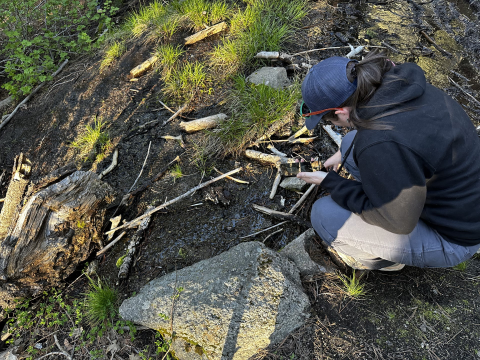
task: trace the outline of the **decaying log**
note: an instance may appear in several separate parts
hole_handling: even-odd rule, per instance
[[[2,210],[0,214],[0,243],[6,236],[9,228],[15,217],[17,208],[21,203],[23,196],[28,184],[31,173],[31,164],[29,160],[24,157],[23,153],[15,158],[11,181],[8,187]]]
[[[91,172],[77,171],[66,178],[38,192],[26,201],[16,222],[9,230],[6,237],[0,243],[0,307],[4,308],[11,305],[10,301],[15,297],[22,296],[34,296],[50,286],[56,286],[74,271],[79,262],[86,260],[91,250],[91,243],[95,242],[99,236],[107,202],[113,201],[112,190],[110,186],[100,181],[97,175]]]
[[[185,39],[185,45],[189,45],[204,39],[210,36],[220,32],[226,29],[228,25],[224,22],[222,22],[215,25],[211,26],[206,29],[200,31],[186,38]]]
[[[323,128],[327,133],[330,137],[337,145],[339,147],[341,146],[342,138],[342,137],[333,130],[331,125],[322,125]]]
[[[181,128],[188,133],[191,133],[202,130],[216,127],[220,122],[225,120],[229,117],[225,114],[221,113],[218,114],[199,119],[191,121],[185,122],[181,121],[180,126]]]
[[[18,110],[21,107],[26,103],[28,102],[31,97],[35,94],[45,85],[46,81],[38,85],[21,103],[17,105],[15,109],[4,119],[3,118],[0,124],[0,129],[4,127],[10,120],[15,114]],[[60,73],[67,63],[69,59],[66,59],[59,67],[56,72],[52,74],[52,78],[59,74]]]
[[[297,223],[299,225],[307,227],[307,228],[312,227],[310,222],[300,217],[295,215],[282,212],[273,210],[266,207],[255,204],[252,204],[253,209],[260,212],[281,220],[286,220]]]
[[[139,77],[152,68],[154,64],[158,61],[158,56],[152,56],[141,64],[137,66],[130,71],[129,77],[132,78],[137,78]]]
[[[139,244],[145,231],[150,223],[151,217],[146,217],[141,223],[134,235],[132,237],[130,241],[127,249],[127,253],[120,267],[118,275],[118,279],[125,279],[128,275],[136,250],[136,248]],[[148,207],[147,211],[151,210],[154,207]]]
[[[244,168],[240,167],[227,173],[208,181],[201,184],[191,189],[182,195],[175,198],[149,211],[127,223],[123,225],[109,231],[104,234],[108,234],[107,235],[116,231],[123,228],[131,228],[138,225],[140,221],[158,211],[165,208],[170,205],[176,202],[189,196],[200,189],[205,187],[213,183],[236,173],[240,172]]]

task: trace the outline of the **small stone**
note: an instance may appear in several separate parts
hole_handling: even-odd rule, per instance
[[[264,67],[252,73],[246,80],[257,85],[262,84],[271,87],[275,89],[282,89],[290,85],[290,80],[288,79],[286,69],[282,67]]]
[[[287,177],[280,183],[280,187],[281,187],[288,190],[297,191],[303,191],[306,187],[308,184],[303,180],[299,178],[295,177]]]

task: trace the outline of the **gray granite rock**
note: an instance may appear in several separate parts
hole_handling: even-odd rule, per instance
[[[11,348],[6,350],[6,351],[0,353],[0,360],[16,360],[19,358],[13,353],[15,353],[17,348],[15,347],[16,348]]]
[[[124,301],[120,308],[120,314],[123,318],[165,333],[170,333],[170,320],[172,304],[172,297],[179,289],[183,289],[176,299],[173,314],[173,329],[177,337],[182,339],[196,347],[196,354],[203,352],[209,360],[222,359],[247,359],[270,344],[277,343],[303,324],[309,316],[309,301],[301,286],[299,271],[292,262],[267,248],[261,242],[246,242],[238,245],[226,252],[152,281],[142,288],[138,295]]]
[[[282,249],[280,253],[282,255],[293,261],[300,271],[301,276],[312,275],[320,273],[334,273],[334,269],[327,264],[320,264],[312,260],[307,250],[311,244],[311,239],[315,236],[315,232],[313,228],[310,228],[295,239]]]
[[[247,81],[249,81],[255,84],[263,84],[271,87],[275,89],[282,89],[290,85],[290,80],[288,79],[286,69],[282,67],[264,67],[257,70],[253,73],[247,77]]]
[[[283,179],[279,186],[285,189],[295,191],[302,191],[306,188],[308,184],[303,180],[299,178],[295,177],[288,177],[284,179]]]

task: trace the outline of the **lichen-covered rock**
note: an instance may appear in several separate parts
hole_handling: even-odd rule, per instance
[[[172,304],[172,297],[175,297],[173,316],[173,330],[178,338],[182,338],[196,348],[197,352],[201,349],[209,360],[220,359],[247,359],[259,350],[269,345],[280,341],[293,331],[302,325],[309,316],[309,301],[302,289],[298,270],[292,262],[267,248],[261,242],[246,242],[238,245],[226,252],[152,281],[142,288],[137,296],[124,301],[120,308],[120,313],[123,318],[159,331],[169,334]]]
[[[312,260],[307,250],[311,245],[311,239],[315,236],[315,232],[313,228],[310,228],[288,244],[281,250],[280,254],[286,257],[295,263],[299,270],[302,276],[313,275],[320,273],[334,273],[335,271],[332,267],[325,262],[325,263],[320,264]]]
[[[282,67],[262,67],[247,77],[248,81],[258,85],[259,84],[263,84],[267,86],[271,87],[275,89],[282,89],[291,84],[289,78],[288,80],[286,69]]]
[[[288,190],[297,191],[302,191],[306,188],[308,184],[303,180],[299,178],[295,177],[287,177],[280,183],[280,187],[281,187]]]

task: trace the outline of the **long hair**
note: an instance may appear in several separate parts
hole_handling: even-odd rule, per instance
[[[347,77],[352,83],[356,78],[357,82],[357,90],[339,107],[350,107],[350,113],[349,118],[356,128],[383,130],[392,130],[392,126],[377,120],[390,115],[411,110],[410,108],[392,110],[384,112],[367,119],[361,118],[358,113],[359,109],[368,107],[367,104],[380,86],[384,81],[384,74],[390,70],[393,66],[392,62],[388,60],[385,52],[372,51],[366,55],[364,59],[357,63],[352,61],[347,66]],[[389,105],[398,105],[401,103],[394,103],[392,104],[382,104],[377,106],[382,107]],[[403,81],[406,79],[396,78],[392,78],[392,81]]]

